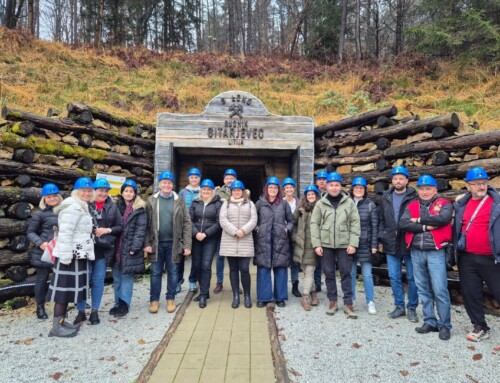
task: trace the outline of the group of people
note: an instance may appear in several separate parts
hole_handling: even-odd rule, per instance
[[[48,318],[43,305],[46,300],[55,301],[53,325],[49,336],[75,336],[82,323],[86,321],[86,301],[91,281],[90,324],[98,324],[106,267],[112,267],[115,304],[109,314],[119,317],[126,316],[130,308],[135,273],[144,272],[144,257],[151,262],[150,313],[159,311],[163,274],[167,274],[166,309],[170,314],[176,310],[175,295],[180,292],[183,280],[185,257],[192,256],[192,265],[189,275],[189,291],[200,293],[194,299],[203,310],[209,300],[213,258],[216,258],[216,284],[212,292],[216,294],[223,290],[223,267],[227,258],[233,298],[231,307],[239,308],[241,293],[245,308],[252,308],[250,260],[257,266],[257,307],[264,307],[271,302],[282,308],[288,299],[288,268],[292,284],[292,294],[301,298],[301,305],[307,312],[319,304],[317,292],[321,291],[321,274],[324,272],[327,298],[326,313],[333,316],[338,310],[336,271],[338,266],[343,299],[343,310],[348,318],[355,318],[356,280],[359,262],[365,291],[367,311],[376,315],[372,263],[381,245],[386,255],[390,281],[394,297],[394,309],[387,315],[391,318],[406,316],[412,322],[418,322],[417,305],[422,301],[423,325],[415,328],[420,335],[438,331],[441,340],[450,339],[451,320],[445,254],[454,245],[465,307],[473,325],[467,339],[475,342],[489,337],[489,331],[482,304],[483,282],[500,302],[500,196],[493,187],[488,186],[488,175],[483,168],[471,168],[465,178],[468,192],[454,203],[438,196],[436,180],[428,174],[418,177],[417,190],[409,186],[410,173],[401,165],[391,171],[391,186],[384,194],[378,207],[368,196],[368,182],[362,177],[355,177],[347,192],[341,175],[335,172],[318,171],[315,184],[306,186],[302,198],[297,198],[295,181],[288,177],[281,183],[277,177],[269,177],[261,195],[255,204],[234,169],[226,169],[221,187],[217,187],[196,168],[189,170],[187,187],[176,194],[174,173],[167,171],[160,173],[158,179],[159,191],[143,201],[135,181],[126,180],[115,203],[109,195],[110,185],[105,179],[80,178],[75,182],[71,196],[63,201],[56,185],[48,184],[43,187],[40,208],[31,221],[28,234],[35,247],[32,253],[32,262],[38,268],[36,294],[38,319]],[[58,227],[53,266],[40,258],[54,234],[54,227]],[[73,324],[65,321],[67,307],[70,302],[77,303],[78,314]],[[403,285],[403,263],[405,267],[408,290],[406,301]],[[299,291],[299,270],[304,272],[302,292]],[[47,292],[46,283],[51,266],[54,272]]]

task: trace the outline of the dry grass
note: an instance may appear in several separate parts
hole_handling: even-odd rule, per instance
[[[207,103],[218,94],[227,90],[240,89],[251,93],[260,98],[272,113],[288,115],[304,115],[314,118],[316,125],[379,107],[395,104],[403,117],[413,113],[423,117],[456,112],[467,127],[478,122],[483,131],[500,128],[500,83],[498,76],[481,67],[464,68],[448,63],[441,63],[433,68],[412,68],[410,64],[405,68],[390,65],[373,69],[361,67],[353,68],[325,68],[324,74],[318,73],[318,66],[307,67],[303,62],[297,69],[297,62],[289,61],[280,62],[279,67],[264,71],[257,67],[254,75],[242,76],[227,70],[232,58],[224,57],[226,68],[217,72],[217,63],[206,62],[207,74],[200,74],[199,61],[213,59],[214,57],[179,54],[148,57],[148,61],[142,65],[138,57],[131,66],[131,58],[111,52],[100,54],[89,48],[72,49],[62,44],[33,40],[29,36],[0,29],[0,104],[42,114],[50,107],[63,110],[68,102],[81,101],[104,108],[115,113],[154,123],[158,112],[202,113]],[[311,69],[305,76],[300,75],[304,68]],[[246,65],[257,65],[255,58]],[[235,67],[242,62],[234,61]]]

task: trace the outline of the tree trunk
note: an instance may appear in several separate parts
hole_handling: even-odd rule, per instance
[[[32,187],[28,188],[10,187],[0,187],[0,200],[3,203],[10,204],[23,201],[24,202],[28,202],[37,206],[40,201],[41,197],[41,189]]]
[[[403,52],[403,38],[404,16],[404,0],[397,0],[396,7],[396,20],[395,35],[395,39],[394,54],[397,55]]]
[[[358,115],[333,122],[328,122],[327,124],[316,126],[314,130],[315,136],[319,136],[329,131],[335,132],[340,130],[368,125],[372,125],[376,123],[378,117],[382,116],[386,116],[391,117],[397,115],[398,111],[397,107],[393,105],[393,106],[363,113]]]
[[[343,59],[345,40],[346,31],[347,17],[347,12],[348,0],[342,0],[342,9],[341,20],[339,36],[338,59],[338,64],[342,64],[343,63]]]
[[[356,56],[357,60],[362,60],[363,58],[361,42],[361,29],[360,25],[361,9],[361,0],[356,0],[356,4],[355,25],[355,38],[356,52]]]
[[[5,218],[0,218],[0,238],[5,238],[25,234],[27,230],[29,222],[25,220],[21,220]]]
[[[101,50],[102,47],[104,18],[104,8],[105,0],[99,0],[97,11],[96,28],[95,42],[94,45],[97,50]]]

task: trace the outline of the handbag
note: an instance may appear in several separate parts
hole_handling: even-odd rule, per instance
[[[114,249],[115,245],[115,241],[116,239],[113,235],[107,234],[100,236],[99,237],[94,235],[94,245],[104,250]],[[99,228],[99,225],[95,216],[98,210],[94,209],[90,209],[90,212],[92,217],[93,223],[95,228]]]
[[[485,195],[476,209],[466,227],[465,231],[461,231],[457,240],[456,249],[457,251],[462,252],[465,250],[466,246],[466,235],[470,227],[478,212],[488,197],[488,195]]]
[[[54,228],[54,237],[49,241],[47,246],[44,251],[41,258],[41,261],[46,262],[52,264],[54,264],[55,260],[55,256],[53,256],[53,251],[56,245],[57,237],[57,228]]]

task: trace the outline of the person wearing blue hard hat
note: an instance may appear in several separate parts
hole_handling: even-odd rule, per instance
[[[229,200],[225,200],[220,210],[220,217],[219,219],[222,230],[220,245],[220,256],[222,259],[227,258],[230,270],[229,274],[233,295],[232,308],[237,309],[240,304],[239,290],[240,280],[243,288],[244,300],[244,304],[245,308],[252,308],[252,303],[250,295],[251,285],[251,280],[249,268],[250,263],[250,259],[254,257],[255,249],[252,234],[257,222],[257,216],[255,206],[246,193],[244,185],[240,180],[234,180],[230,187],[231,193]]]
[[[412,201],[404,208],[404,212],[399,223],[399,227],[406,232],[405,238],[408,248],[410,248],[415,281],[417,286],[418,295],[422,303],[423,318],[424,322],[422,326],[415,328],[416,333],[425,334],[432,332],[439,332],[439,340],[449,340],[451,335],[451,306],[448,288],[447,270],[445,248],[451,244],[452,238],[452,224],[453,206],[449,200],[437,196],[437,183],[432,176],[423,174],[419,177],[417,183],[417,189],[418,199]],[[434,307],[436,307],[437,319]]]
[[[189,209],[192,203],[200,194],[201,187],[200,186],[201,178],[202,176],[200,170],[196,168],[191,168],[187,174],[188,181],[188,185],[183,189],[179,191],[179,195],[183,198],[186,203],[187,208]],[[186,258],[182,257],[180,262],[178,271],[179,275],[179,279],[178,284],[176,289],[176,293],[180,293],[182,289],[182,285],[184,281],[185,259]],[[197,292],[196,274],[192,263],[191,268],[188,279],[189,281],[189,292]]]
[[[121,193],[117,198],[116,205],[123,218],[123,232],[117,237],[116,246],[116,261],[112,268],[114,295],[115,300],[114,305],[108,313],[118,318],[128,315],[131,306],[134,283],[134,275],[143,273],[145,269],[143,249],[143,244],[147,225],[146,204],[144,200],[138,196],[138,187],[136,182],[132,180],[126,180],[121,187]]]
[[[489,175],[483,167],[473,167],[467,171],[465,179],[468,192],[454,203],[455,212],[454,227],[454,244],[459,271],[460,283],[464,306],[471,321],[472,328],[465,338],[470,341],[477,342],[490,338],[490,328],[486,322],[483,304],[483,284],[486,283],[488,290],[499,303],[500,301],[500,196],[494,187],[489,185]]]
[[[275,301],[278,307],[284,307],[288,298],[287,279],[287,269],[290,264],[289,235],[293,229],[295,223],[289,204],[283,201],[280,186],[280,180],[273,176],[267,179],[263,194],[256,205],[258,219],[255,242],[256,246],[257,284],[257,307],[263,307],[268,303]],[[272,285],[271,271],[274,275],[274,290]]]
[[[379,238],[386,256],[390,282],[394,298],[394,309],[388,315],[389,318],[394,319],[406,315],[411,322],[415,323],[419,320],[416,311],[418,304],[417,288],[414,280],[412,258],[411,260],[410,252],[405,241],[405,231],[400,229],[398,225],[406,205],[417,198],[417,194],[414,188],[408,185],[410,175],[405,167],[401,166],[397,166],[392,170],[390,175],[392,187],[384,192],[380,206]],[[403,277],[402,266],[404,262],[406,273],[406,278],[408,285],[407,301],[405,304],[405,294],[403,284]]]
[[[80,177],[74,184],[71,196],[67,198],[59,205],[54,208],[54,212],[57,216],[58,228],[58,235],[52,253],[54,259],[53,272],[46,299],[54,302],[53,325],[48,337],[72,337],[76,335],[80,326],[65,322],[68,304],[75,303],[87,298],[89,282],[89,261],[95,260],[94,245],[92,236],[93,228],[92,217],[89,212],[88,205],[95,197],[92,180],[86,177]],[[45,249],[50,251],[50,246]]]
[[[237,180],[237,174],[235,170],[231,168],[225,170],[223,177],[223,185],[215,189],[216,194],[219,195],[222,201],[225,201],[229,199],[231,194],[231,186],[233,182]],[[219,250],[217,250],[216,255],[216,276],[217,278],[216,285],[213,291],[216,294],[220,293],[223,289],[224,271],[224,257],[219,257]]]
[[[353,319],[358,317],[353,308],[351,275],[352,265],[352,257],[359,245],[360,229],[359,213],[354,202],[342,189],[342,177],[337,172],[330,172],[327,177],[327,194],[317,202],[311,217],[311,240],[315,253],[322,258],[322,268],[325,275],[325,281],[327,288],[327,296],[329,301],[326,311],[327,315],[334,315],[338,308],[337,304],[336,263],[338,264],[340,274],[344,305],[344,312],[348,317]]]
[[[294,211],[295,212],[298,202],[295,196],[296,192],[296,184],[294,178],[288,177],[283,180],[282,186],[284,197],[283,199],[289,204],[293,215]],[[298,288],[299,282],[299,276],[300,266],[297,262],[293,261],[293,254],[294,252],[292,239],[290,237],[290,260],[291,258],[290,267],[290,274],[292,285],[292,295],[299,298],[302,296]]]
[[[158,313],[162,282],[162,276],[166,264],[167,278],[166,308],[168,313],[173,313],[176,309],[175,299],[179,276],[178,271],[178,265],[182,258],[191,255],[192,237],[192,227],[188,209],[184,199],[173,191],[175,179],[171,171],[163,171],[158,178],[160,190],[148,198],[146,205],[147,220],[146,234],[143,249],[151,263],[150,292],[150,313],[154,314]]]
[[[293,214],[297,224],[294,229],[292,234],[294,245],[294,255],[293,259],[297,264],[301,265],[304,273],[304,284],[301,304],[305,311],[310,311],[312,306],[318,306],[319,302],[314,284],[314,273],[320,258],[315,253],[311,242],[310,227],[311,215],[315,205],[320,198],[320,193],[318,188],[314,185],[308,185],[304,190],[304,196],[299,203],[298,207]]]
[[[362,177],[355,177],[351,184],[350,195],[356,204],[360,218],[361,234],[359,244],[353,257],[353,265],[351,274],[353,293],[353,300],[356,300],[357,262],[359,261],[362,275],[367,305],[368,313],[373,315],[377,313],[375,305],[375,292],[372,271],[372,264],[373,258],[378,250],[378,237],[379,215],[377,206],[368,196],[368,182]]]
[[[316,186],[317,186],[319,190],[321,195],[323,195],[325,192],[326,194],[326,186],[327,182],[326,181],[328,174],[329,173],[325,170],[321,170],[317,173],[316,178]]]
[[[219,216],[222,203],[219,195],[215,195],[215,187],[213,181],[209,179],[205,179],[200,183],[201,190],[200,194],[192,203],[189,209],[190,216],[192,223],[192,232],[193,236],[192,245],[192,269],[194,272],[194,278],[199,281],[200,287],[200,294],[193,300],[199,302],[199,308],[205,308],[209,297],[209,291],[212,272],[212,262],[217,250],[218,245],[220,241],[221,228],[219,222]]]
[[[98,313],[104,292],[104,283],[107,265],[111,267],[115,264],[116,258],[116,249],[115,245],[116,237],[122,233],[123,227],[122,216],[118,208],[109,195],[109,191],[111,187],[110,183],[104,178],[99,178],[94,181],[93,186],[96,196],[94,201],[89,203],[89,210],[93,218],[94,224],[95,246],[95,260],[90,262],[91,269],[90,274],[91,282],[91,311],[89,319],[91,325],[96,325],[100,323]],[[81,324],[87,319],[85,311],[86,307],[86,298],[77,303],[78,314],[73,324]]]
[[[47,282],[52,268],[52,264],[41,260],[42,256],[48,245],[54,236],[54,227],[57,227],[57,217],[53,210],[62,203],[63,199],[57,186],[51,182],[43,186],[41,192],[41,198],[39,204],[39,210],[36,211],[29,222],[27,233],[28,238],[34,246],[29,252],[32,266],[36,268],[35,296],[36,304],[36,314],[38,319],[49,319],[45,309],[45,303],[48,286]]]

